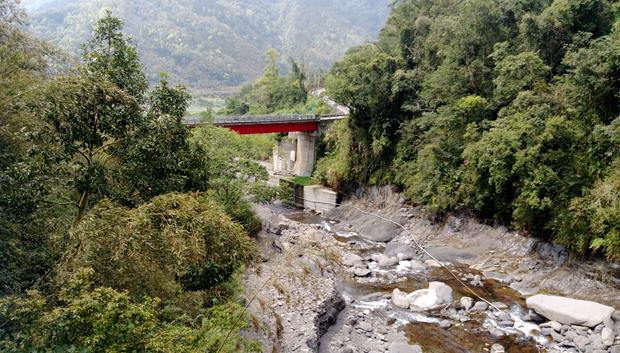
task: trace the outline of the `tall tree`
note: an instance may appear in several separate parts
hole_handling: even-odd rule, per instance
[[[93,36],[83,47],[84,72],[90,75],[98,75],[112,83],[141,102],[148,87],[148,83],[145,76],[143,66],[140,61],[136,47],[132,45],[132,40],[122,33],[123,23],[120,19],[112,16],[111,11],[107,10],[104,17],[96,23]]]
[[[44,102],[42,112],[44,119],[50,123],[64,151],[65,157],[75,165],[75,187],[80,195],[76,217],[76,223],[81,219],[88,205],[90,196],[96,192],[103,192],[106,187],[106,164],[111,156],[111,148],[128,136],[129,131],[139,119],[139,106],[134,98],[110,83],[94,77],[64,77],[52,81],[44,94]]]
[[[173,191],[186,191],[186,186],[190,165],[190,156],[188,140],[189,129],[182,123],[191,97],[183,86],[171,87],[164,75],[160,82],[149,95],[147,100],[148,108],[144,118],[132,133],[131,137],[121,144],[117,154],[121,164],[122,189],[118,190],[116,196],[121,198],[123,202],[132,206],[148,200],[154,196]]]

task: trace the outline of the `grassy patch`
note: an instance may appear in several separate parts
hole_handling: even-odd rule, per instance
[[[314,178],[310,177],[302,177],[298,176],[290,179],[289,180],[296,185],[307,186],[320,184],[318,180]]]

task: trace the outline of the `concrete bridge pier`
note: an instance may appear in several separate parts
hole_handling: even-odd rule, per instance
[[[274,171],[276,174],[302,176],[304,177],[312,175],[316,162],[316,146],[318,137],[318,133],[314,132],[292,132],[287,139],[281,140],[274,149],[273,157]]]
[[[297,176],[307,177],[312,175],[316,162],[316,148],[317,134],[314,132],[298,132],[300,133],[295,133],[297,138],[297,157],[294,166],[294,174]]]

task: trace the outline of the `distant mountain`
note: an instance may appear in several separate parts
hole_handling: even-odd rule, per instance
[[[251,81],[260,76],[265,62],[263,52],[272,47],[279,51],[283,62],[291,57],[313,68],[327,68],[349,48],[375,38],[388,16],[390,0],[27,0],[23,2],[30,10],[32,32],[72,52],[79,53],[79,45],[89,37],[94,22],[107,8],[125,21],[125,31],[133,37],[151,78],[155,78],[160,71],[167,71],[175,78],[186,83],[195,90],[234,87]]]

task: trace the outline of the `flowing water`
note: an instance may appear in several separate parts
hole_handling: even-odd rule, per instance
[[[530,326],[521,319],[526,311],[525,302],[519,293],[499,281],[488,279],[483,280],[484,287],[467,288],[452,276],[450,271],[460,278],[464,278],[482,274],[459,263],[446,264],[449,270],[443,267],[416,269],[411,267],[411,262],[402,261],[397,265],[387,269],[380,268],[376,262],[371,261],[368,266],[372,273],[370,277],[352,277],[343,274],[338,280],[338,287],[350,310],[370,310],[377,311],[386,318],[385,325],[398,327],[406,336],[410,344],[420,345],[425,353],[477,353],[488,352],[491,344],[501,343],[509,353],[531,353],[544,351],[540,343],[544,343],[544,338],[540,337],[538,332],[532,332]],[[515,323],[513,327],[500,328],[493,316],[483,312],[470,314],[467,322],[456,322],[448,329],[439,328],[439,323],[444,317],[395,308],[391,303],[389,298],[395,287],[405,292],[410,292],[427,287],[430,281],[438,281],[448,284],[453,290],[454,300],[458,301],[463,296],[475,297],[471,291],[491,302],[501,302],[509,307],[511,316]],[[290,219],[302,223],[315,225],[332,235],[347,252],[356,254],[364,258],[372,257],[383,253],[386,245],[361,238],[354,232],[332,232],[332,227],[336,222],[311,213],[303,212],[296,212],[286,216]],[[506,335],[498,338],[489,333],[490,329],[500,330]],[[329,331],[324,340],[338,333]],[[337,324],[331,330],[338,330]],[[321,346],[328,346],[327,342]]]

